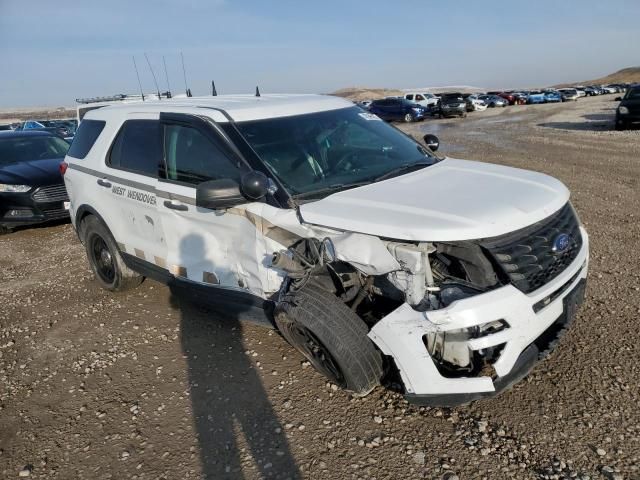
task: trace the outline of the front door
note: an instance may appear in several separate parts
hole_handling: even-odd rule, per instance
[[[243,215],[243,206],[225,210],[210,210],[196,206],[196,187],[201,182],[218,179],[231,179],[239,182],[246,168],[233,154],[218,133],[202,119],[182,114],[161,114],[165,167],[158,185],[158,207],[167,244],[167,269],[175,276],[181,279],[226,289],[247,291],[259,296],[263,295],[266,270],[261,257],[264,241],[247,215]]]

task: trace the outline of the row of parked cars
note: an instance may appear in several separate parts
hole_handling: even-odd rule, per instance
[[[0,125],[0,131],[10,130],[15,131],[46,131],[71,142],[77,129],[78,123],[77,119],[45,120],[30,119],[23,122],[12,123],[4,125]]]
[[[407,92],[402,96],[389,97],[372,101],[366,101],[358,102],[360,106],[368,110],[385,120],[392,121],[414,122],[422,120],[428,116],[451,117],[466,117],[468,112],[482,111],[488,108],[505,107],[511,105],[554,103],[576,101],[581,97],[624,92],[629,85],[623,84],[615,84],[604,86],[579,86],[568,88],[521,91],[492,91],[484,93],[469,93],[451,92],[439,94],[424,92]]]

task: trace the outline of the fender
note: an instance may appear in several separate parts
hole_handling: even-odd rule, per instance
[[[97,217],[109,231],[111,234],[111,232],[103,218],[91,205],[83,204],[77,208],[73,225],[79,239],[83,244],[83,232],[81,232],[81,228],[82,220],[88,215],[93,215]]]

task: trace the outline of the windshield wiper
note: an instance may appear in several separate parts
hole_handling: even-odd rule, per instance
[[[317,190],[301,193],[294,196],[300,198],[304,198],[313,197],[318,195],[322,195],[328,193],[335,193],[335,192],[363,186],[372,183],[369,181],[363,181],[365,182],[347,183],[339,183],[330,185]]]
[[[374,181],[379,181],[383,180],[406,173],[409,173],[410,171],[417,170],[433,165],[433,162],[414,162],[412,163],[406,163],[399,166],[375,178]]]

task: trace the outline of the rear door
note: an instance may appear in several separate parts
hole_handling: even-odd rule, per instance
[[[101,196],[106,196],[105,203],[108,207],[100,209],[102,214],[112,232],[121,250],[144,261],[156,264],[162,264],[165,257],[167,248],[160,222],[157,204],[156,191],[159,169],[162,163],[162,150],[159,114],[148,114],[139,113],[128,115],[112,142],[105,159],[105,175],[96,180]],[[98,206],[102,203],[98,197],[93,200]]]

